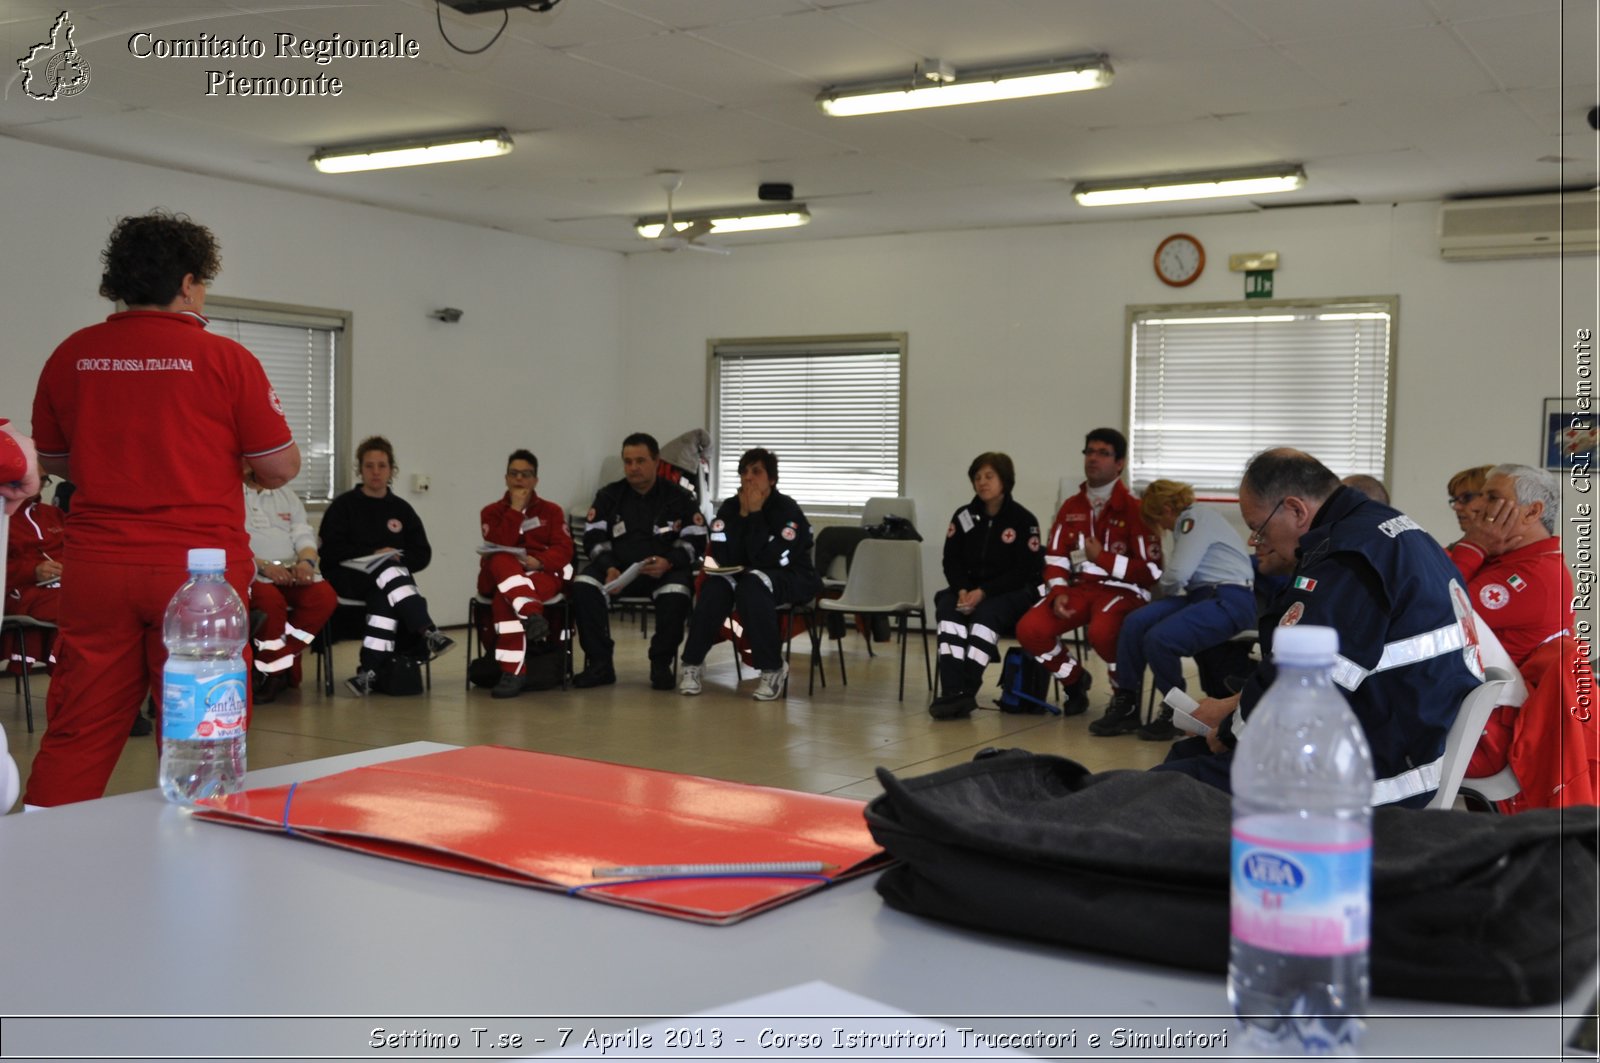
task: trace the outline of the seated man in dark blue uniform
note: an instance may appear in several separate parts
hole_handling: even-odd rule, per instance
[[[1303,623],[1333,627],[1339,632],[1340,650],[1333,677],[1361,723],[1372,750],[1376,777],[1374,802],[1422,806],[1437,787],[1447,732],[1466,694],[1483,680],[1476,647],[1470,637],[1470,607],[1455,567],[1430,535],[1410,518],[1346,486],[1314,457],[1286,448],[1265,451],[1252,458],[1240,486],[1239,503],[1263,575],[1292,575],[1292,581],[1259,619],[1263,659],[1236,698],[1203,700],[1193,715],[1218,728],[1215,735],[1178,742],[1160,769],[1181,771],[1228,790],[1236,719],[1247,717],[1276,675],[1269,655],[1275,628]]]
[[[634,433],[625,438],[621,451],[625,478],[601,487],[588,511],[583,540],[589,563],[570,585],[575,621],[587,666],[573,681],[580,689],[611,684],[616,680],[609,623],[609,596],[650,596],[656,612],[656,630],[649,649],[651,687],[671,691],[675,686],[673,666],[692,604],[691,577],[705,550],[705,523],[687,490],[658,476],[659,444],[647,433]],[[625,587],[613,584],[636,564],[640,566]]]

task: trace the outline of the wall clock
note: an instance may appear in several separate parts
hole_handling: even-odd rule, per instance
[[[1199,240],[1191,235],[1180,233],[1166,237],[1158,246],[1154,255],[1154,268],[1160,280],[1170,286],[1181,287],[1191,284],[1202,274],[1205,264],[1205,251]]]

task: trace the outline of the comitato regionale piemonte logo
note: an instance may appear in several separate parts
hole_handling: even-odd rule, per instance
[[[67,11],[62,11],[53,24],[48,39],[30,48],[27,54],[16,61],[23,75],[22,86],[24,93],[32,99],[51,101],[80,94],[88,87],[90,80],[90,66],[75,46],[73,39],[75,28]]]

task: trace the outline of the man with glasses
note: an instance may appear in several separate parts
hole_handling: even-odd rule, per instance
[[[1437,788],[1446,735],[1466,694],[1482,681],[1467,598],[1454,565],[1430,535],[1412,519],[1345,486],[1317,458],[1284,447],[1259,453],[1249,463],[1239,490],[1239,503],[1262,574],[1291,575],[1292,581],[1259,619],[1263,657],[1238,696],[1202,701],[1193,715],[1218,730],[1211,737],[1178,742],[1161,768],[1181,771],[1228,790],[1236,720],[1249,714],[1276,676],[1270,657],[1275,629],[1300,623],[1333,627],[1339,632],[1339,654],[1333,674],[1362,725],[1372,750],[1376,777],[1374,801],[1420,807]]]
[[[1062,504],[1045,546],[1044,597],[1017,623],[1016,636],[1023,649],[1037,658],[1064,685],[1063,715],[1074,715],[1086,711],[1089,677],[1061,638],[1066,633],[1086,625],[1089,644],[1105,663],[1114,683],[1117,641],[1125,616],[1150,599],[1150,589],[1161,577],[1160,540],[1143,522],[1139,501],[1121,480],[1128,444],[1120,430],[1102,427],[1088,432],[1083,450],[1085,481],[1078,492]],[[1108,713],[1089,727],[1093,734],[1118,734],[1138,727],[1136,707],[1132,727],[1126,727],[1122,714]]]
[[[537,495],[538,459],[529,449],[517,449],[508,456],[505,474],[506,491],[501,499],[483,508],[479,518],[483,540],[477,593],[492,599],[491,613],[495,635],[492,644],[501,675],[490,695],[498,699],[517,696],[525,688],[527,647],[546,640],[550,626],[543,614],[545,601],[558,595],[570,573],[574,547],[563,508]]]

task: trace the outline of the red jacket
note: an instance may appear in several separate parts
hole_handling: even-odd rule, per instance
[[[36,585],[36,567],[47,558],[60,561],[62,557],[65,515],[56,507],[39,501],[24,506],[11,515],[7,548],[5,586],[16,592]]]
[[[1492,629],[1519,668],[1543,643],[1564,632],[1571,633],[1573,584],[1558,537],[1551,536],[1495,557],[1486,557],[1479,547],[1460,542],[1451,549],[1451,557],[1467,582],[1474,609]],[[1536,677],[1523,675],[1531,683]]]
[[[525,508],[520,510],[511,507],[508,492],[502,499],[484,507],[479,518],[484,542],[502,546],[522,547],[532,559],[538,560],[547,573],[563,578],[571,574],[565,571],[574,558],[574,547],[564,510],[554,503],[532,494]]]
[[[1142,519],[1139,499],[1119,480],[1114,483],[1112,494],[1098,515],[1093,513],[1084,485],[1060,507],[1046,545],[1044,575],[1046,600],[1064,595],[1070,583],[1099,583],[1131,590],[1146,600],[1161,574],[1160,536],[1146,527]],[[1085,561],[1073,576],[1070,554],[1082,548],[1085,538],[1093,538],[1113,555],[1101,555],[1097,564]]]
[[[1585,655],[1589,642],[1564,636],[1543,644],[1520,667],[1530,694],[1522,706],[1499,706],[1491,716],[1465,773],[1468,780],[1491,775],[1509,764],[1518,779],[1521,793],[1503,803],[1508,813],[1530,809],[1600,804],[1600,728],[1596,722],[1594,678]]]

